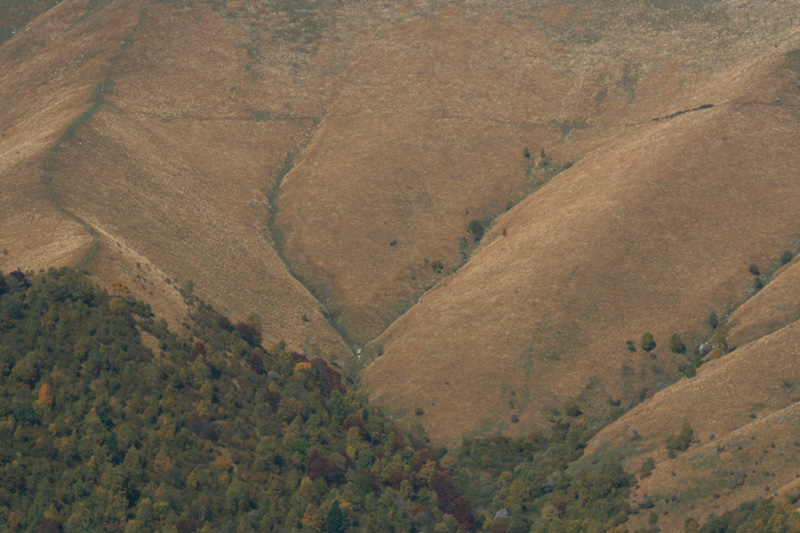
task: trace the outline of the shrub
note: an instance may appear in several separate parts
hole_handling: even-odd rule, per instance
[[[650,476],[656,465],[655,464],[654,459],[650,456],[642,465],[640,471],[640,478],[644,478]]]
[[[694,435],[693,429],[692,429],[688,420],[684,420],[680,434],[673,434],[668,438],[666,447],[670,452],[681,451],[685,451],[692,442]]]
[[[764,283],[760,277],[755,277],[754,279],[753,286],[755,291],[759,291],[760,290],[764,287]]]
[[[723,354],[728,353],[727,334],[729,333],[729,329],[726,322],[724,321],[718,324],[710,340],[711,344]]]
[[[759,276],[760,274],[760,270],[756,264],[752,263],[751,263],[749,267],[749,272],[755,276]]]
[[[567,416],[572,417],[580,416],[581,412],[579,405],[574,400],[568,402],[565,407],[565,412]]]
[[[707,323],[711,328],[712,329],[716,329],[716,328],[718,324],[718,317],[717,315],[713,310],[709,315],[707,319]]]
[[[245,322],[238,322],[236,326],[237,331],[242,339],[246,342],[252,346],[258,346],[262,340],[260,331],[252,325]]]
[[[696,367],[694,364],[690,364],[685,368],[684,373],[687,378],[692,378],[696,376]]]
[[[627,340],[626,343],[627,349],[632,352],[636,352],[636,348],[633,341],[631,340]]]
[[[656,342],[655,342],[653,334],[649,332],[645,332],[642,336],[641,341],[641,345],[642,349],[648,352],[652,351],[656,346]]]
[[[671,336],[670,341],[670,349],[673,353],[680,354],[685,354],[686,350],[685,344],[683,342],[679,334],[676,333]]]
[[[793,257],[794,257],[793,253],[789,250],[786,250],[781,254],[780,259],[780,265],[782,266],[787,264],[792,261]]]
[[[474,219],[469,222],[468,227],[469,232],[472,233],[473,237],[476,242],[480,240],[483,236],[484,232],[484,228],[482,223],[478,219]]]

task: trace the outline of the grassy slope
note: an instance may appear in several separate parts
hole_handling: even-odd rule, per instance
[[[468,265],[427,296],[374,342],[385,354],[371,365],[366,374],[373,397],[405,414],[419,406],[427,411],[422,423],[440,440],[453,443],[469,431],[508,428],[510,415],[518,411],[524,426],[535,425],[571,396],[587,400],[636,395],[643,385],[663,386],[676,374],[677,362],[665,347],[670,334],[680,332],[687,338],[703,334],[703,318],[713,309],[721,313],[748,294],[752,279],[745,269],[750,262],[766,263],[795,241],[800,223],[794,206],[800,194],[794,175],[798,166],[796,88],[783,69],[785,48],[742,63],[697,84],[698,94],[679,93],[682,99],[705,98],[716,107],[623,130],[498,221]],[[639,338],[644,331],[652,331],[662,346],[655,360],[625,351],[624,340]],[[778,96],[790,106],[773,104]]]
[[[796,368],[798,325],[793,324],[740,348],[721,359],[702,367],[696,378],[683,380],[656,395],[605,429],[591,441],[586,451],[586,462],[605,453],[625,453],[628,471],[636,471],[647,457],[652,457],[657,464],[652,476],[640,481],[631,498],[637,503],[653,497],[661,510],[666,509],[671,513],[658,524],[670,531],[681,524],[688,515],[699,518],[735,507],[740,501],[775,495],[795,481],[797,469],[797,416],[800,376]],[[684,419],[690,421],[697,442],[673,459],[666,454],[666,436],[680,431]],[[631,439],[631,428],[635,428],[641,439]]]
[[[4,236],[3,247],[9,251],[2,259],[3,268],[39,268],[54,264],[74,264],[84,254],[92,240],[76,221],[68,219],[46,195],[48,174],[46,169],[54,149],[71,126],[91,104],[92,88],[104,79],[103,70],[120,48],[116,44],[133,22],[124,14],[106,21],[101,31],[89,28],[82,2],[58,5],[28,25],[28,31],[18,33],[0,47],[0,61],[4,66],[0,75],[3,105],[0,111],[0,163],[4,193],[0,199],[0,230]],[[89,31],[96,32],[96,47],[89,46],[79,37]]]
[[[367,372],[375,397],[403,412],[425,404],[424,424],[445,441],[479,429],[506,429],[511,412],[519,413],[525,427],[540,424],[549,408],[572,396],[637,395],[641,387],[668,381],[676,369],[663,347],[672,331],[702,334],[702,317],[747,295],[749,262],[766,263],[790,243],[797,229],[791,173],[796,167],[796,94],[781,65],[782,54],[797,45],[791,33],[797,9],[735,2],[672,6],[628,2],[525,5],[505,1],[492,4],[380,7],[366,3],[312,8],[305,4],[116,2],[81,19],[88,3],[64,3],[36,23],[51,25],[59,13],[68,13],[69,39],[50,41],[33,33],[7,41],[1,51],[12,59],[26,41],[38,42],[4,74],[3,90],[20,104],[6,108],[4,150],[20,157],[4,159],[14,196],[4,197],[3,232],[12,236],[8,261],[26,267],[76,260],[92,241],[80,228],[49,207],[31,170],[51,156],[57,193],[66,206],[95,228],[102,247],[89,266],[101,279],[123,278],[138,294],[150,293],[157,311],[178,318],[185,312],[170,279],[195,281],[196,290],[221,308],[258,312],[273,331],[293,346],[346,356],[349,351],[324,318],[315,295],[359,346],[377,334],[442,279],[424,262],[440,259],[449,270],[463,261],[459,243],[471,218],[494,217],[530,190],[522,147],[545,148],[551,157],[579,163],[500,218],[468,265],[428,294],[371,346],[385,355]],[[57,225],[64,236],[49,243],[26,244],[19,221],[31,201],[49,213],[35,233]],[[61,134],[92,104],[91,87],[107,78],[112,64],[111,85],[99,108],[51,153]],[[663,348],[656,361],[625,351],[623,342],[651,329]],[[75,74],[54,90],[65,74],[43,74],[68,57],[76,61]],[[657,122],[650,120],[708,103],[716,107]],[[281,254],[314,295],[292,279],[281,261]]]
[[[265,83],[246,67],[252,62],[245,47],[250,38],[208,5],[196,7],[190,20],[171,4],[122,1],[88,13],[81,4],[70,5],[73,27],[69,49],[56,40],[35,61],[63,61],[67,53],[78,62],[81,56],[99,56],[108,47],[108,52],[96,61],[94,80],[81,71],[68,89],[77,95],[69,103],[75,111],[60,123],[69,133],[59,138],[56,124],[40,121],[16,126],[29,137],[31,125],[50,136],[37,154],[31,154],[32,164],[46,166],[59,207],[79,216],[98,237],[101,251],[87,267],[106,282],[120,277],[140,296],[148,295],[157,311],[179,322],[185,310],[176,288],[191,279],[200,292],[225,309],[257,313],[273,328],[267,340],[285,339],[293,347],[345,358],[351,353],[324,318],[317,302],[288,272],[272,247],[269,225],[271,195],[287,154],[302,146],[320,109],[288,88],[283,102],[275,101],[273,84]],[[33,252],[10,248],[9,260],[24,268],[75,262],[88,242],[84,232],[55,216],[68,235],[52,245],[33,243]],[[12,110],[7,122],[30,121],[41,103],[28,97]],[[19,196],[53,210],[40,195],[40,175],[26,174],[27,187]],[[52,87],[53,79],[40,64],[17,61],[19,71],[37,73]],[[8,199],[10,234],[20,233],[16,206],[25,207],[18,199]],[[104,79],[107,89],[100,99],[92,96],[92,85]],[[36,85],[18,73],[7,78],[25,88]],[[301,107],[299,113],[281,113],[291,103]],[[10,56],[19,43],[12,39],[4,49]],[[77,232],[71,249],[62,241]],[[43,89],[43,97],[53,97],[52,89]],[[47,235],[44,224],[35,231]]]

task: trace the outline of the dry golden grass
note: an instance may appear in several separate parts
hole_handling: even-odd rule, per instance
[[[575,396],[589,403],[612,395],[634,397],[642,386],[666,384],[676,375],[676,358],[665,349],[670,335],[677,331],[687,339],[703,333],[704,319],[711,310],[723,311],[746,298],[752,282],[746,268],[752,260],[765,263],[797,236],[800,222],[796,208],[800,193],[795,173],[800,168],[797,113],[774,103],[776,95],[796,103],[797,89],[783,81],[782,54],[775,52],[754,63],[747,61],[699,85],[703,95],[712,94],[715,107],[657,122],[649,122],[622,130],[510,212],[498,218],[482,246],[466,266],[426,296],[373,343],[384,352],[365,372],[374,399],[405,414],[420,406],[427,412],[422,422],[436,440],[455,445],[469,431],[512,429],[508,421],[512,411],[520,416],[522,428],[538,424],[549,416],[549,411]],[[662,347],[655,360],[624,350],[625,339],[638,340],[644,331],[652,331]],[[513,407],[508,403],[511,390],[516,394]]]
[[[742,501],[774,496],[778,491],[795,483],[798,464],[798,412],[800,397],[800,371],[796,363],[799,352],[800,324],[793,324],[743,347],[701,368],[696,378],[683,380],[656,394],[603,430],[591,441],[583,461],[590,462],[599,454],[624,452],[627,471],[637,471],[646,458],[652,457],[657,464],[652,476],[640,480],[631,500],[639,503],[651,497],[658,503],[659,511],[668,510],[669,514],[660,518],[659,525],[666,530],[679,529],[688,516],[703,518],[712,512],[718,514],[735,507]],[[666,439],[671,434],[680,432],[684,420],[688,420],[698,441],[672,459],[667,455]],[[631,440],[631,428],[635,428],[640,438]]]
[[[745,499],[793,489],[796,382],[798,261],[778,271],[769,285],[752,298],[750,262],[766,268],[800,236],[800,90],[786,53],[799,48],[800,3],[704,2],[577,2],[496,0],[491,2],[328,3],[194,2],[64,0],[0,47],[0,254],[3,271],[82,263],[103,284],[119,279],[176,325],[188,312],[179,288],[191,279],[197,294],[237,320],[256,312],[263,320],[267,342],[285,339],[291,348],[352,362],[352,347],[380,355],[363,373],[371,397],[411,423],[419,420],[436,443],[457,444],[464,435],[521,431],[542,425],[569,399],[577,398],[590,416],[603,413],[611,396],[627,401],[674,381],[682,358],[667,351],[669,335],[678,331],[687,342],[709,335],[703,320],[712,309],[724,317],[732,308],[730,341],[740,349],[654,396],[597,436],[586,457],[623,449],[633,470],[649,455],[658,464],[633,497],[682,495],[679,502],[658,502],[662,529],[675,529],[683,516],[722,511]],[[702,441],[674,459],[667,458],[663,441],[688,417]],[[483,218],[494,223],[463,268],[462,243],[470,220]],[[543,146],[551,160],[576,164],[531,194],[549,175],[529,167]],[[652,331],[659,345],[652,357],[624,346]],[[644,438],[631,444],[625,432],[633,424]],[[749,471],[743,484],[733,487],[732,478]],[[446,271],[435,273],[430,263],[439,260]]]
[[[775,6],[738,0],[663,6],[663,2],[495,2],[321,3],[309,11],[290,3],[117,1],[87,12],[88,0],[63,1],[0,48],[0,157],[3,269],[75,264],[96,245],[87,267],[103,283],[121,279],[171,322],[181,322],[187,310],[177,288],[192,279],[197,294],[238,320],[254,312],[262,317],[268,342],[284,338],[291,348],[351,360],[351,346],[382,354],[364,373],[372,399],[402,415],[423,406],[421,421],[435,441],[455,445],[464,434],[519,431],[543,424],[568,398],[578,398],[596,415],[610,395],[633,399],[643,387],[660,388],[677,376],[677,358],[666,350],[669,335],[702,336],[709,311],[724,313],[750,295],[749,262],[767,265],[800,234],[797,74],[786,69],[785,53],[797,47],[798,1]],[[793,266],[736,312],[731,338],[742,345],[794,319]],[[523,147],[575,165],[526,198],[543,173],[529,175]],[[470,219],[495,219],[491,229],[464,267],[460,245]],[[653,358],[624,346],[651,330],[660,344]],[[715,107],[651,121],[707,104]],[[446,271],[437,275],[429,264],[440,259]]]

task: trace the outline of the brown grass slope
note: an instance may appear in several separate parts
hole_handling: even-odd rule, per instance
[[[0,131],[0,175],[2,179],[2,194],[0,198],[0,236],[4,255],[0,257],[1,269],[10,270],[18,267],[35,269],[64,264],[74,264],[87,252],[92,240],[80,223],[68,217],[49,196],[47,168],[52,164],[52,154],[71,126],[89,106],[93,88],[106,78],[103,70],[114,56],[119,53],[119,42],[135,23],[135,18],[122,11],[101,19],[90,20],[86,15],[87,2],[73,2],[58,5],[20,30],[0,47]],[[83,37],[90,31],[102,45],[89,50]],[[99,27],[89,25],[100,22]]]
[[[191,10],[191,17],[168,3],[128,2],[69,2],[45,15],[55,19],[60,13],[68,30],[48,27],[47,46],[30,57],[7,62],[13,69],[4,70],[7,107],[2,129],[11,154],[2,161],[18,175],[4,175],[4,186],[14,193],[4,196],[3,227],[8,240],[8,266],[30,268],[76,263],[94,239],[101,248],[85,266],[102,280],[122,279],[140,296],[152,301],[155,307],[178,321],[186,310],[175,288],[192,279],[200,295],[237,319],[256,312],[267,326],[266,341],[286,340],[292,348],[346,358],[351,353],[325,319],[317,302],[288,272],[273,248],[268,227],[270,212],[269,198],[287,154],[301,147],[313,126],[313,116],[274,115],[269,92],[255,90],[260,86],[246,67],[250,62],[243,43],[249,41],[208,5]],[[31,47],[21,36],[5,43],[2,51],[12,58]],[[46,62],[58,63],[61,70],[81,70],[63,82]],[[68,59],[78,64],[63,67]]]
[[[798,2],[515,2],[422,2],[378,5],[373,2],[64,0],[3,44],[1,139],[2,201],[3,269],[81,262],[103,281],[119,278],[176,321],[187,311],[176,288],[191,279],[198,294],[238,320],[253,312],[261,316],[269,340],[285,339],[293,348],[345,357],[351,353],[327,317],[359,348],[390,326],[370,347],[385,354],[366,372],[374,398],[403,412],[424,406],[423,423],[439,441],[452,442],[470,431],[507,429],[513,412],[530,428],[568,397],[630,396],[675,377],[675,363],[663,349],[669,333],[702,334],[702,319],[712,308],[720,313],[749,294],[748,263],[767,264],[797,236],[797,77],[786,54],[797,47]],[[551,161],[578,163],[503,215],[550,176],[521,155],[525,145],[535,154],[544,146]],[[655,360],[625,351],[623,341],[653,330],[662,348]],[[494,228],[462,269],[473,244],[463,242],[469,220],[495,218]],[[711,103],[714,107],[652,121]],[[446,272],[435,274],[430,263],[440,260]]]
[[[469,246],[466,226],[472,218],[488,222],[535,187],[536,175],[525,172],[529,162],[520,156],[525,145],[535,154],[543,147],[560,162],[574,161],[609,145],[608,137],[632,135],[631,126],[729,97],[727,85],[719,86],[719,73],[729,73],[728,82],[745,73],[736,71],[792,37],[797,6],[751,5],[744,3],[534,2],[411,3],[365,17],[363,4],[342,4],[342,18],[357,20],[362,31],[342,32],[347,61],[336,81],[337,91],[307,148],[279,190],[277,226],[285,240],[283,251],[293,270],[320,299],[355,346],[362,346],[418,301],[419,297],[464,262]],[[429,265],[440,260],[446,271],[436,275]]]
[[[800,371],[797,366],[800,326],[796,322],[702,367],[696,378],[684,379],[641,404],[599,433],[591,442],[580,464],[587,464],[605,453],[624,454],[628,471],[637,471],[645,459],[652,457],[657,465],[652,475],[640,480],[632,496],[634,505],[651,498],[656,502],[658,515],[668,511],[659,521],[659,526],[669,531],[679,529],[688,516],[703,519],[712,512],[719,514],[738,505],[742,501],[788,494],[795,484],[800,463],[798,422]],[[688,420],[694,431],[696,441],[684,452],[670,459],[665,446],[668,435],[679,433],[684,420]],[[631,427],[640,437],[633,440]]]
[[[676,363],[665,347],[673,331],[689,339],[702,333],[704,316],[745,299],[752,282],[746,268],[751,261],[766,263],[796,239],[800,227],[798,170],[798,91],[781,49],[745,60],[695,86],[715,107],[623,130],[495,222],[494,229],[467,265],[426,296],[375,341],[384,353],[365,372],[372,398],[407,415],[417,406],[426,410],[421,422],[436,440],[454,444],[471,431],[508,430],[510,414],[519,414],[522,428],[538,424],[570,397],[590,402],[601,398],[634,396],[642,386],[665,386],[676,374]],[[625,349],[625,339],[638,339],[644,331],[652,331],[661,346],[654,359]]]

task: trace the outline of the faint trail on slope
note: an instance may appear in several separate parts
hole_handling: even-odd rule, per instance
[[[144,8],[140,8],[139,18],[136,24],[122,42],[120,52],[109,61],[107,73],[105,79],[93,87],[89,107],[74,120],[57,140],[45,158],[42,181],[45,186],[45,196],[57,210],[83,227],[92,238],[92,243],[89,249],[74,267],[79,270],[83,270],[100,249],[100,238],[98,232],[88,223],[79,216],[64,207],[55,189],[55,174],[57,170],[55,162],[63,144],[71,138],[76,130],[100,110],[105,101],[105,96],[113,91],[113,78],[115,67],[124,57],[128,46],[143,23],[145,18]]]

